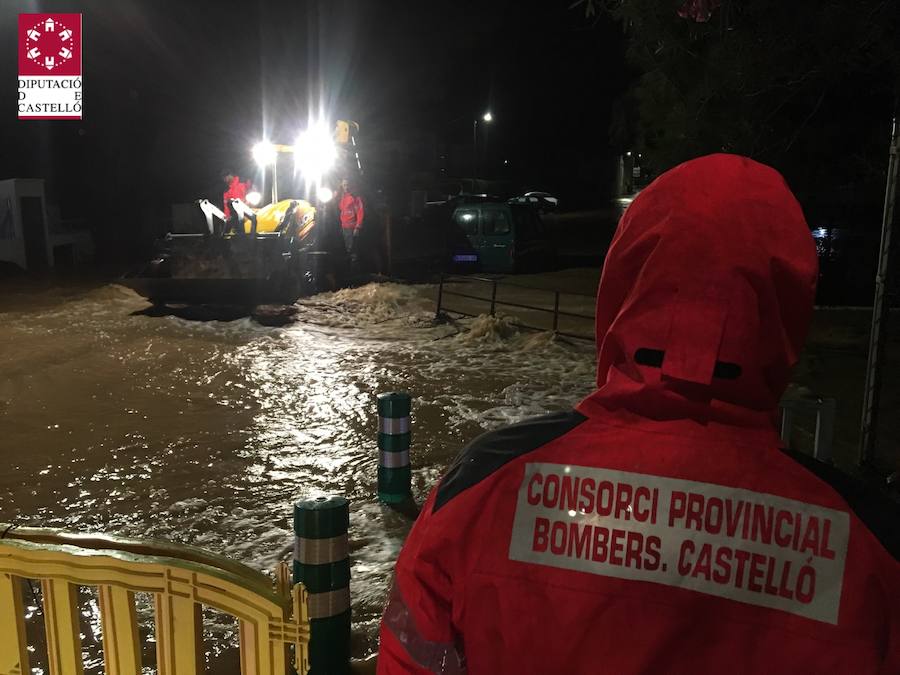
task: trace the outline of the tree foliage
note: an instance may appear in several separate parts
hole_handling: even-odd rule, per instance
[[[628,38],[628,61],[635,70],[635,80],[613,123],[612,138],[621,148],[637,146],[660,170],[700,154],[719,151],[742,153],[778,167],[808,202],[837,218],[836,209],[862,201],[879,206],[877,196],[883,185],[890,123],[900,70],[900,53],[897,49],[898,0],[723,0],[705,24],[678,17],[677,11],[684,0],[581,0],[573,5],[583,7],[587,16],[603,11],[621,21]]]

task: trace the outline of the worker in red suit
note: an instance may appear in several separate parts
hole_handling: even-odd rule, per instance
[[[227,219],[231,213],[229,200],[234,199],[246,200],[247,193],[251,190],[251,181],[242,182],[239,176],[227,173],[223,177],[227,187],[223,195],[224,212]]]
[[[812,315],[817,267],[815,246],[799,204],[777,171],[740,156],[718,154],[687,162],[662,175],[638,196],[623,216],[605,262],[597,298],[597,390],[572,412],[559,412],[482,435],[465,449],[430,495],[401,552],[390,597],[382,619],[378,673],[560,674],[591,673],[900,673],[900,571],[895,516],[873,507],[874,494],[861,491],[830,467],[783,448],[775,424],[779,401],[800,353]]]
[[[339,205],[341,229],[347,253],[355,253],[355,244],[363,226],[364,214],[364,205],[361,197],[355,194],[349,181],[345,179],[341,181],[341,193]]]

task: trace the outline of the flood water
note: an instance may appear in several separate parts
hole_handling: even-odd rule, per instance
[[[18,285],[4,288],[0,300],[0,454],[6,466],[0,474],[0,522],[156,538],[197,545],[268,572],[290,556],[292,502],[313,496],[336,493],[350,498],[354,655],[363,656],[376,649],[378,620],[393,564],[410,525],[406,517],[378,504],[375,493],[377,460],[375,396],[383,391],[404,390],[413,395],[413,494],[420,503],[462,445],[486,429],[548,411],[569,407],[592,390],[595,352],[592,343],[554,338],[548,333],[519,330],[498,319],[483,317],[433,325],[435,286],[371,285],[302,300],[300,322],[281,328],[263,327],[246,318],[225,322],[140,315],[146,301],[118,285]],[[206,639],[211,656],[234,649],[234,631],[212,629]]]

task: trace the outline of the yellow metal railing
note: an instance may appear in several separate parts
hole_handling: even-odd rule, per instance
[[[77,593],[79,585],[98,588],[105,673],[109,675],[134,675],[141,672],[141,653],[134,593],[152,593],[155,600],[155,638],[158,675],[198,675],[204,672],[201,609],[204,605],[237,618],[240,626],[240,659],[242,675],[284,675],[291,664],[301,674],[308,672],[309,623],[306,592],[301,584],[291,586],[287,565],[280,566],[274,586],[268,577],[243,565],[195,548],[154,541],[143,541],[104,536],[71,534],[51,529],[15,528],[0,524],[0,675],[23,675],[31,673],[25,633],[22,579],[36,579],[41,583],[50,675],[82,675],[83,669]]]

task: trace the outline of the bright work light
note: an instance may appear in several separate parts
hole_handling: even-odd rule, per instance
[[[277,152],[274,145],[267,141],[261,141],[253,146],[252,152],[254,159],[259,165],[264,167],[275,163],[277,155]]]
[[[328,126],[321,122],[312,125],[305,131],[300,134],[294,147],[296,169],[303,174],[307,181],[318,183],[322,175],[332,168],[337,158],[337,152]]]
[[[333,191],[329,188],[324,186],[320,186],[317,190],[317,198],[319,201],[324,203],[329,201],[334,197]]]
[[[250,191],[246,196],[246,200],[249,205],[254,206],[258,206],[261,201],[261,194],[256,191]]]

